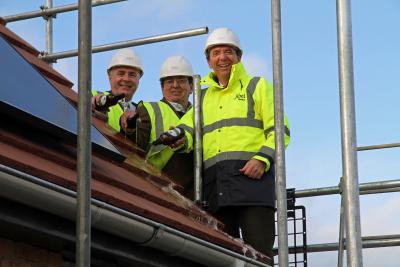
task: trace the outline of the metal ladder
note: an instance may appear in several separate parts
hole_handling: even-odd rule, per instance
[[[295,194],[295,188],[287,189],[287,206],[288,238],[289,244],[293,244],[289,248],[288,267],[308,267],[307,254],[307,238],[306,215],[306,210],[305,206],[295,204],[296,199]],[[277,266],[280,264],[276,261],[273,265]],[[274,250],[274,253],[277,254],[279,250]]]

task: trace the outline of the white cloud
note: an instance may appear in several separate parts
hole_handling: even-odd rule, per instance
[[[59,60],[57,63],[53,64],[53,68],[57,70],[59,72],[69,80],[74,83],[73,89],[76,91],[77,89],[77,71],[78,73],[77,59],[75,56],[74,58],[66,59]]]
[[[399,266],[400,258],[399,247],[388,247],[384,248],[377,248],[367,249],[363,250],[363,263],[365,267],[381,266],[388,267],[397,267]]]
[[[242,59],[243,63],[245,66],[248,73],[252,76],[261,76],[272,82],[272,74],[268,67],[268,64],[266,60],[258,55],[253,53],[246,53],[248,54],[244,54]]]
[[[370,235],[383,235],[400,234],[400,193],[390,193],[392,194],[368,195],[361,197],[361,225],[363,236]]]
[[[12,23],[7,24],[7,28],[8,28],[19,36],[30,44],[35,48],[40,51],[44,50],[45,44],[44,22],[36,20],[29,20],[31,21],[27,21]]]

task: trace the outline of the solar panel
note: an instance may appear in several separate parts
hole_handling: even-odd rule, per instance
[[[76,143],[78,117],[76,108],[70,103],[46,80],[44,76],[29,63],[2,37],[0,39],[0,99],[2,106],[2,110],[7,110],[13,113],[24,114],[25,119],[36,121],[54,134],[58,134],[62,138],[72,138]],[[124,158],[114,145],[93,126],[91,126],[91,139],[94,150],[98,150],[101,153],[119,160],[123,160]]]

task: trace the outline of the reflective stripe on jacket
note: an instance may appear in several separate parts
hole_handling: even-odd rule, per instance
[[[157,102],[143,102],[139,103],[139,108],[142,104],[145,107],[149,115],[151,122],[151,130],[149,140],[149,144],[156,140],[162,133],[169,130],[171,126],[173,127],[177,125],[180,119],[172,108],[166,103],[162,101]],[[148,162],[160,170],[164,168],[164,167],[173,155],[174,151],[170,147],[163,145],[157,145],[149,151]]]

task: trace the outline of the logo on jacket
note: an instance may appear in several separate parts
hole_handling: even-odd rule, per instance
[[[246,98],[246,94],[244,93],[237,93],[234,99],[235,100],[245,101]]]

